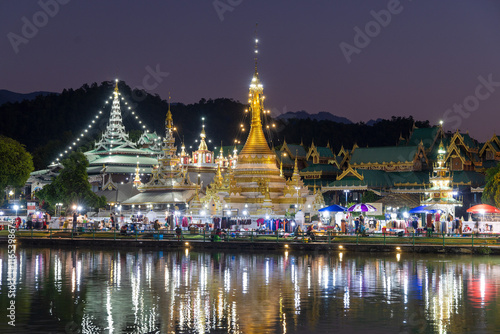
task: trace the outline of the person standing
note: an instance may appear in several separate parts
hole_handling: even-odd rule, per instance
[[[444,215],[441,215],[441,219],[440,223],[441,227],[440,226],[441,230],[440,232],[443,234],[445,234],[446,233],[447,225],[446,219]]]
[[[355,228],[355,233],[357,234],[359,232],[359,228],[360,222],[359,217],[356,217],[355,222],[354,220]]]
[[[176,228],[177,229],[175,229],[178,241],[182,240],[181,239],[182,234],[182,230],[180,226],[178,224]]]
[[[77,222],[78,216],[76,211],[74,211],[73,216],[73,224],[72,228],[74,232],[75,231],[77,226]]]
[[[432,236],[433,228],[433,224],[432,215],[430,214],[426,214],[426,223],[427,237],[431,237]]]

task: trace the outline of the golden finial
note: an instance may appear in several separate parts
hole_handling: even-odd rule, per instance
[[[255,70],[255,74],[257,77],[258,73],[257,67],[258,61],[258,38],[257,33],[258,23],[256,23],[255,30],[255,45],[254,54]]]
[[[115,86],[114,91],[117,95],[119,93],[118,88],[118,79],[115,79]]]
[[[173,126],[173,119],[170,108],[170,100],[171,98],[170,93],[169,91],[168,105],[168,109],[166,117],[166,128],[171,129]]]

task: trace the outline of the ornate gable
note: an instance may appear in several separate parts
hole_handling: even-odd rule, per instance
[[[346,177],[348,176],[352,176],[357,178],[360,180],[364,180],[364,176],[360,174],[354,169],[350,166],[343,172],[343,173],[338,176],[337,176],[336,180],[341,180]]]

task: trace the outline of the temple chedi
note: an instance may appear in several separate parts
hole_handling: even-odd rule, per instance
[[[131,141],[123,123],[120,100],[124,100],[118,88],[118,81],[117,79],[112,98],[113,98],[109,120],[106,129],[102,134],[100,140],[95,143],[95,148],[84,153],[89,162],[87,172],[94,191],[104,190],[108,191],[117,190],[117,185],[123,183],[127,184],[132,182],[137,169],[140,171],[141,178],[147,179],[146,175],[150,174],[155,165],[157,165],[157,156],[161,151],[161,139],[156,133],[152,133],[145,130],[137,143]],[[109,202],[113,202],[122,200],[124,195],[131,192],[123,190],[121,195],[105,194]]]
[[[257,57],[255,57],[255,71],[250,84],[249,95],[249,112],[251,112],[251,124],[249,133],[243,149],[239,152],[236,166],[228,168],[226,173],[222,175],[220,166],[217,171],[213,181],[206,190],[206,195],[202,199],[205,208],[209,208],[210,213],[214,215],[251,216],[256,218],[271,215],[275,217],[284,214],[288,211],[294,212],[311,205],[314,201],[314,195],[309,195],[308,189],[300,178],[296,163],[293,176],[290,180],[285,179],[277,166],[276,155],[269,147],[263,131],[262,122],[262,116],[264,112],[264,103],[263,86],[260,80],[257,65]],[[254,52],[257,54],[257,38]]]
[[[122,204],[129,205],[140,205],[153,204],[158,209],[163,209],[167,206],[186,208],[188,202],[197,194],[198,185],[190,180],[186,166],[179,163],[180,159],[176,153],[173,120],[169,103],[169,108],[167,114],[165,124],[165,136],[163,142],[162,152],[158,159],[158,165],[153,168],[150,180],[146,184],[136,183],[137,189],[141,192],[127,200]]]
[[[456,192],[453,188],[453,177],[448,166],[445,164],[445,156],[447,152],[441,140],[440,146],[439,144],[437,159],[434,165],[432,174],[429,178],[431,185],[430,187],[425,189],[425,196],[421,202],[422,205],[427,205],[432,206],[433,209],[439,209],[454,216],[455,214],[455,206],[462,206],[462,199],[455,199]]]

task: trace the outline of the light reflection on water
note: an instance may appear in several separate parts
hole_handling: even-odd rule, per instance
[[[367,333],[432,333],[493,332],[500,326],[499,307],[500,258],[464,256],[427,256],[407,254],[357,254],[348,252],[327,254],[266,253],[168,252],[144,250],[132,251],[36,249],[17,249],[16,262],[8,263],[6,249],[0,251],[0,303],[2,320],[9,302],[7,280],[10,274],[16,281],[16,331],[3,320],[0,324],[0,332],[33,333],[37,332],[98,333],[199,333],[216,332],[239,333],[296,333],[357,332],[362,330]]]

